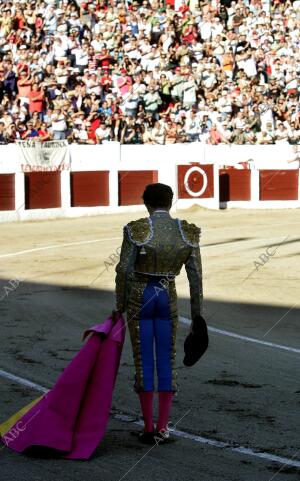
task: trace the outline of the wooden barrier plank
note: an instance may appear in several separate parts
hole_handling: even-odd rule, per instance
[[[56,171],[54,172],[31,172],[25,173],[25,209],[36,209],[57,208],[61,208],[61,192],[60,171]]]
[[[299,170],[260,170],[260,200],[264,201],[287,200],[298,200],[298,182]]]
[[[146,185],[152,183],[156,183],[158,178],[158,171],[154,170],[149,170],[145,171],[119,171],[119,206],[134,205],[138,205],[143,204],[142,195]]]
[[[71,207],[100,206],[109,206],[109,171],[84,171],[82,172],[71,172]]]
[[[203,165],[198,163],[192,163],[188,165],[178,165],[178,199],[204,198],[210,198],[214,197],[214,172],[212,164]],[[197,195],[192,195],[192,194],[200,193]]]
[[[0,211],[15,210],[15,174],[0,174]]]
[[[219,169],[219,177],[220,185],[219,183],[220,193],[220,202],[235,201],[247,201],[251,200],[251,171],[246,169],[238,169],[231,168],[227,169]]]

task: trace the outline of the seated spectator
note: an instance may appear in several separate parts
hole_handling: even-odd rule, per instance
[[[136,133],[136,126],[135,121],[133,117],[128,117],[124,125],[121,135],[121,141],[125,144],[132,144],[136,143],[137,138]]]
[[[209,131],[209,137],[207,141],[207,143],[214,145],[217,145],[222,142],[224,143],[228,143],[228,142],[223,134],[218,130],[216,125],[214,124],[213,123]]]
[[[37,139],[39,136],[38,131],[35,129],[34,129],[32,121],[31,121],[27,123],[27,129],[23,132],[21,136],[22,140],[37,140]]]
[[[173,144],[177,142],[178,140],[178,135],[176,125],[176,123],[169,120],[167,123],[166,129],[165,140],[165,144]]]
[[[4,123],[2,122],[0,122],[0,144],[4,144],[8,143],[8,137],[6,132]]]
[[[44,141],[51,140],[51,134],[48,130],[47,128],[47,124],[44,122],[42,122],[38,130],[38,136],[41,141]]]
[[[96,140],[97,144],[101,144],[109,141],[110,139],[111,141],[111,133],[110,128],[104,123],[106,122],[102,120],[99,126],[95,131]]]
[[[277,122],[277,127],[274,134],[274,139],[276,144],[279,143],[283,143],[283,142],[287,143],[289,139],[289,134],[288,130],[284,125],[282,122]]]
[[[188,138],[190,142],[194,142],[199,141],[200,127],[199,116],[198,118],[195,112],[196,111],[191,110],[189,114],[186,118],[185,124],[185,128],[187,135]]]
[[[152,130],[151,131],[151,135],[152,143],[161,145],[165,144],[166,132],[166,130],[164,126],[159,123],[161,122],[157,121],[156,121],[154,126]]]
[[[262,131],[258,133],[256,137],[257,137],[257,143],[263,145],[272,144],[274,143],[274,139],[272,135],[266,131]]]

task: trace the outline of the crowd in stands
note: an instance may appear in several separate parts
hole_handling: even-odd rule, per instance
[[[251,144],[300,143],[300,1],[262,0],[213,1],[184,0],[97,0],[78,3],[68,0],[0,0],[0,143],[9,143],[18,140],[67,140],[74,143],[93,144],[115,141],[127,144],[166,144],[198,141],[216,145],[220,143]]]

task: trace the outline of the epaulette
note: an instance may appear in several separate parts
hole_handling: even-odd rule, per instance
[[[127,224],[125,228],[128,234],[129,238],[135,245],[139,246],[144,245],[152,239],[153,235],[153,229],[151,220],[148,216],[147,218],[142,218],[135,221],[132,221]]]
[[[184,241],[189,245],[193,247],[198,247],[200,239],[201,230],[199,227],[192,223],[188,223],[187,221],[178,219],[178,222],[181,234]]]

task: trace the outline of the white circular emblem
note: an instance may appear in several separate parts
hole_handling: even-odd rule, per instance
[[[205,191],[207,187],[208,183],[207,175],[205,171],[199,167],[197,166],[193,166],[188,170],[186,171],[184,179],[184,185],[186,190],[189,195],[193,197],[197,197],[203,194]],[[199,191],[195,192],[190,188],[189,181],[190,175],[195,172],[197,172],[202,175],[203,181],[203,183],[202,187]]]

